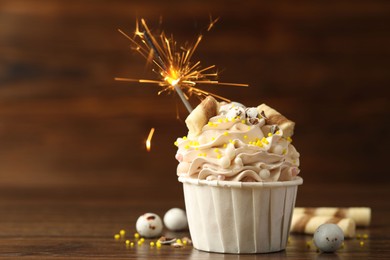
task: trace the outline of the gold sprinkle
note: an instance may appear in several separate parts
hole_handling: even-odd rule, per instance
[[[361,237],[361,234],[357,234],[356,237],[358,239],[362,238]]]
[[[127,246],[130,245],[130,240],[126,240],[125,243]]]
[[[183,140],[187,140],[187,136],[183,136],[182,140],[183,138]]]
[[[178,146],[178,141],[175,141],[174,144],[176,146]]]
[[[219,120],[218,118],[218,122],[221,123],[224,121],[220,118]]]
[[[275,135],[276,133],[276,135],[280,135],[280,131],[276,131]]]
[[[268,133],[268,137],[272,137],[272,133]]]
[[[182,243],[181,239],[177,239],[176,242],[176,243],[181,244],[182,244]]]
[[[124,237],[126,232],[125,230],[120,230],[119,234],[120,234],[121,237]]]
[[[266,144],[269,144],[268,140],[264,137],[263,137],[261,141]]]
[[[244,124],[246,123],[246,120],[242,119],[244,120],[241,120],[241,123]]]
[[[217,159],[220,159],[222,157],[219,153],[217,156]]]
[[[215,137],[212,137],[211,140],[214,141],[215,139]]]
[[[346,243],[342,242],[341,247],[343,250],[345,248],[345,244]]]
[[[215,147],[214,152],[219,153],[219,149],[217,147],[216,149]]]
[[[228,132],[226,130],[223,134],[223,135],[227,136],[228,134]]]
[[[284,156],[287,152],[287,150],[285,149],[283,149],[282,153]]]
[[[368,234],[363,234],[363,239],[368,239]]]
[[[223,143],[223,148],[226,148],[227,146],[226,142],[224,145]]]
[[[360,243],[359,243],[362,248],[364,245],[364,241],[360,241]]]
[[[140,246],[140,244],[141,246],[143,242],[140,240],[136,243]]]
[[[246,135],[244,135],[244,139],[247,139],[249,137]]]
[[[152,240],[152,242],[150,242],[150,246],[153,247],[155,246],[155,244]]]
[[[139,239],[140,237],[139,233],[134,233],[134,238]]]
[[[119,240],[120,238],[120,234],[115,234],[114,236],[115,240]]]
[[[292,138],[291,137],[287,137],[287,141],[290,142],[292,142]]]
[[[131,242],[130,245],[132,248],[134,246],[134,242]]]
[[[142,242],[146,241],[145,240],[143,237],[139,240]]]
[[[191,147],[188,145],[187,145],[183,148],[188,149]]]

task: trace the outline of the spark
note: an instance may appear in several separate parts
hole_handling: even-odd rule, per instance
[[[146,142],[146,149],[149,153],[151,150],[151,142],[153,135],[155,131],[155,128],[151,128],[148,136]]]
[[[226,83],[217,81],[218,72],[212,71],[216,66],[213,65],[203,68],[200,61],[194,62],[191,60],[194,53],[202,40],[203,36],[199,35],[195,43],[191,46],[178,46],[177,42],[172,37],[167,37],[164,32],[157,36],[153,35],[144,19],[137,20],[133,38],[118,28],[118,31],[126,37],[131,43],[132,48],[147,60],[147,62],[154,65],[153,71],[158,74],[158,79],[140,79],[122,78],[118,77],[114,80],[121,81],[136,82],[150,84],[156,84],[162,88],[157,94],[165,92],[172,93],[176,92],[189,112],[191,112],[192,108],[188,100],[193,94],[201,99],[210,95],[225,101],[230,102],[230,100],[219,95],[200,89],[195,86],[203,84],[247,87],[249,84]],[[219,18],[213,20],[210,15],[210,23],[206,31],[211,30]]]

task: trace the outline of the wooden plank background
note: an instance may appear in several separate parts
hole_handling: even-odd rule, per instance
[[[297,122],[294,143],[301,155],[301,175],[307,184],[389,183],[388,159],[390,142],[389,130],[390,40],[390,3],[386,1],[280,1],[276,3],[268,1],[129,1],[0,0],[0,188],[4,194],[18,190],[22,199],[37,188],[63,195],[81,197],[92,193],[96,196],[130,196],[157,196],[168,199],[183,195],[175,175],[176,166],[174,140],[187,132],[182,121],[176,119],[175,96],[157,96],[158,87],[114,82],[113,77],[143,78],[152,76],[143,59],[130,50],[128,41],[116,31],[118,27],[130,33],[134,30],[136,17],[145,17],[155,29],[162,15],[164,29],[181,42],[192,42],[208,23],[210,15],[221,18],[213,30],[206,34],[195,56],[204,65],[216,64],[220,71],[220,81],[250,83],[250,88],[220,87],[204,87],[206,89],[251,106],[265,102]],[[151,153],[145,151],[144,142],[151,126],[157,128]],[[182,120],[186,116],[186,110],[178,103]],[[137,194],[131,189],[136,185]]]

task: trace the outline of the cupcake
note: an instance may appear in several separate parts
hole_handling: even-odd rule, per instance
[[[175,143],[178,147],[176,158],[179,162],[177,169],[179,180],[183,185],[189,228],[194,247],[202,251],[228,253],[264,253],[280,251],[286,248],[297,191],[297,186],[303,183],[299,176],[299,154],[291,143],[295,124],[270,107],[264,104],[254,107],[246,107],[239,103],[220,103],[211,97],[206,97],[191,113],[186,120],[188,135],[178,139]]]

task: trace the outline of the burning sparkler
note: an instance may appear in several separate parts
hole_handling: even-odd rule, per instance
[[[153,36],[144,19],[141,19],[141,28],[137,19],[136,24],[136,29],[133,38],[121,30],[117,30],[130,40],[132,47],[144,57],[149,62],[153,63],[156,67],[152,70],[159,75],[159,80],[120,78],[114,80],[156,84],[163,88],[157,94],[165,92],[176,92],[184,104],[189,113],[193,110],[188,100],[192,94],[202,97],[210,95],[225,101],[230,102],[230,100],[216,94],[194,87],[198,84],[209,84],[247,87],[249,84],[223,83],[216,80],[218,73],[210,71],[216,66],[214,65],[202,68],[199,61],[193,63],[191,59],[203,36],[200,35],[193,46],[188,48],[181,46],[178,50],[177,44],[172,37],[168,38],[163,32],[158,36]],[[208,31],[212,28],[218,19],[214,20],[210,19],[210,23]]]

